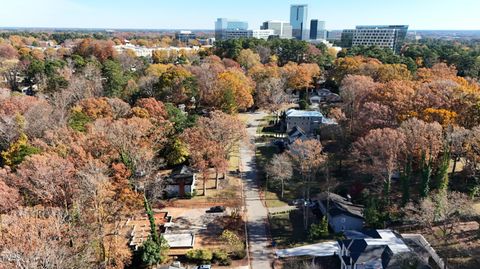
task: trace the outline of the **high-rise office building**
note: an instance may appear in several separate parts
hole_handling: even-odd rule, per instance
[[[309,38],[308,21],[307,23],[308,17],[308,6],[306,5],[291,5],[290,14],[290,23],[292,27],[292,35],[297,39],[302,40],[306,40]]]
[[[280,37],[278,38],[288,39],[292,38],[292,27],[288,22],[278,21],[267,21],[262,24],[261,29],[266,30],[274,30],[274,35]]]
[[[252,32],[248,30],[248,23],[244,21],[239,21],[229,20],[225,18],[218,18],[215,24],[215,36],[216,40],[222,40],[234,38],[239,38],[243,37],[247,38],[252,36]]]
[[[377,46],[383,48],[388,48],[393,50],[397,53],[399,53],[404,43],[406,35],[408,31],[408,25],[374,25],[370,26],[358,26],[353,30],[344,30],[342,33],[342,46],[346,47],[357,46]]]
[[[320,21],[316,19],[312,19],[310,23],[310,40],[326,40],[327,38],[327,32],[325,28],[325,21]]]

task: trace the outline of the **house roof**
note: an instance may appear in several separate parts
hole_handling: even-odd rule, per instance
[[[175,168],[172,172],[166,182],[170,185],[178,185],[182,180],[185,184],[189,185],[193,184],[193,183],[195,172],[193,169],[185,165],[182,165],[182,166]]]
[[[327,196],[330,201],[329,206],[329,214],[332,216],[342,215],[343,214],[363,219],[363,212],[364,206],[354,204],[343,197],[339,195],[332,193],[322,192],[324,193],[319,194],[318,197],[319,202],[323,204],[324,208],[328,207],[327,206]]]
[[[162,234],[163,238],[167,241],[170,248],[191,248],[194,246],[195,236],[193,232],[191,233],[166,233]]]
[[[289,117],[323,117],[323,114],[317,111],[314,111],[300,110],[291,109],[286,112],[286,116]]]
[[[353,263],[361,264],[365,264],[372,268],[387,268],[388,266],[395,257],[397,255],[411,251],[400,236],[391,230],[386,229],[384,230],[365,230],[360,232],[356,231],[347,231],[344,233],[347,240],[342,240],[339,244],[346,247],[350,252],[350,256],[352,259]]]

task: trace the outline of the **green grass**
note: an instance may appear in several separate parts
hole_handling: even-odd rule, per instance
[[[274,207],[282,207],[287,206],[289,205],[285,202],[280,200],[280,198],[277,194],[277,193],[272,192],[269,191],[265,192],[265,199],[267,207],[271,208]]]

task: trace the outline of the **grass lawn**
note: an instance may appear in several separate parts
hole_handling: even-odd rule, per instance
[[[476,202],[473,206],[474,210],[477,214],[480,214],[480,202],[479,202],[477,204]]]
[[[307,234],[303,228],[303,220],[302,213],[298,211],[293,211],[287,214],[285,214],[272,216],[269,218],[271,234],[273,239],[278,247],[290,247],[297,246],[304,243],[307,239]]]
[[[271,208],[272,207],[279,207],[288,206],[288,204],[280,199],[280,197],[274,192],[267,191],[266,193],[265,191],[265,199],[267,207]]]

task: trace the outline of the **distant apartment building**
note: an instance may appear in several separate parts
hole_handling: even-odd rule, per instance
[[[408,30],[408,25],[373,25],[371,26],[358,26],[353,30],[344,30],[342,33],[342,46],[346,47],[359,46],[377,46],[383,48],[388,48],[393,50],[397,53],[400,52],[406,37]]]
[[[326,40],[327,38],[327,32],[325,28],[325,21],[320,21],[316,19],[312,19],[310,23],[310,40]]]
[[[262,24],[261,29],[266,30],[272,30],[274,31],[274,35],[280,38],[285,39],[291,39],[292,37],[292,27],[289,22],[277,21],[267,21]]]
[[[196,35],[190,31],[180,31],[175,33],[175,38],[181,42],[186,43],[190,40],[196,39]]]
[[[273,29],[261,29],[259,30],[252,30],[252,37],[255,38],[259,39],[263,39],[267,40],[270,36],[274,36],[275,34]]]
[[[252,31],[248,30],[248,23],[244,21],[229,20],[225,18],[218,18],[215,24],[215,40],[223,40],[241,38],[245,38],[252,37],[253,34]]]
[[[299,40],[306,40],[309,38],[308,21],[308,5],[291,5],[290,14],[290,23],[292,27],[292,36]]]

